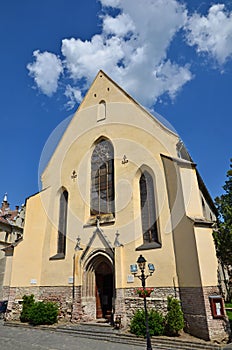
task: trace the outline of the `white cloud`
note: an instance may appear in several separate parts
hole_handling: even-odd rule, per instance
[[[111,7],[117,7],[119,6],[121,1],[119,0],[99,0],[100,3],[101,1],[102,6]]]
[[[83,97],[80,89],[78,88],[73,87],[68,84],[66,87],[64,95],[68,98],[68,101],[66,105],[67,109],[70,110],[77,104],[75,103],[80,103]]]
[[[173,40],[180,29],[185,30],[187,41],[181,42],[179,47],[187,44],[196,48],[199,53],[207,53],[216,59],[219,64],[224,64],[232,55],[232,12],[227,12],[224,3],[211,6],[206,16],[196,13],[189,17],[186,7],[178,0],[95,0],[101,3],[103,10],[99,15],[102,25],[102,33],[92,36],[91,40],[82,41],[80,38],[63,39],[61,49],[63,60],[51,53],[47,52],[42,53],[38,50],[33,53],[35,59],[33,63],[29,63],[27,67],[37,86],[45,94],[50,96],[57,91],[59,79],[63,78],[61,86],[68,101],[67,108],[72,108],[75,102],[79,103],[84,91],[92,81],[99,70],[102,69],[142,104],[151,108],[159,98],[166,93],[173,99],[183,86],[193,78],[189,65],[185,63],[181,65],[168,57],[168,50]],[[112,8],[120,10],[113,15]]]
[[[228,58],[232,57],[232,12],[227,12],[224,4],[217,4],[210,7],[209,11],[207,16],[202,16],[197,13],[190,17],[186,26],[187,31],[187,41],[190,46],[196,46],[196,48],[199,53],[203,52],[209,54],[217,60],[219,64],[224,64]]]
[[[96,35],[92,37],[91,41],[86,41],[84,42],[79,39],[64,39],[62,42],[62,53],[65,58],[65,66],[71,78],[75,81],[83,78],[87,79],[88,83],[93,79],[99,69],[102,69],[110,72],[116,67],[118,62],[124,57],[124,55],[120,38],[114,36],[109,39],[105,40],[103,35]]]
[[[175,0],[139,0],[135,2],[134,0],[119,0],[117,1],[101,0],[102,5],[116,7],[120,8],[120,13],[115,17],[105,10],[104,15],[101,15],[102,23],[102,34],[94,35],[90,41],[84,41],[74,38],[62,40],[62,53],[65,59],[64,63],[69,76],[76,84],[80,79],[84,78],[89,85],[99,69],[103,69],[107,73],[120,84],[141,103],[149,107],[153,105],[161,94],[168,93],[172,99],[177,92],[187,81],[191,80],[192,77],[188,66],[179,66],[174,62],[167,60],[167,50],[170,44],[178,30],[183,27],[187,19],[187,12],[184,6]],[[155,71],[162,71],[162,78],[152,73]]]
[[[38,49],[32,53],[35,58],[35,62],[27,64],[27,68],[29,71],[29,75],[33,77],[35,82],[40,90],[46,95],[51,96],[57,90],[58,84],[58,80],[60,76],[63,71],[62,64],[61,60],[54,54],[47,52],[41,53]]]
[[[100,0],[104,10],[99,16],[102,22],[102,32],[85,41],[78,38],[64,39],[62,43],[61,51],[64,58],[62,62],[54,55],[47,52],[43,53],[35,51],[34,55],[36,59],[34,63],[29,64],[28,68],[38,87],[45,94],[50,95],[56,91],[62,71],[62,65],[65,69],[65,76],[69,81],[64,93],[69,100],[67,107],[71,108],[75,101],[80,102],[80,91],[76,88],[81,80],[82,89],[87,88],[94,78],[98,70],[102,69],[131,94],[137,100],[148,107],[152,107],[161,94],[167,93],[172,99],[183,85],[193,77],[187,65],[179,66],[167,59],[167,51],[176,33],[185,25],[187,18],[186,8],[176,0]],[[111,15],[110,6],[120,10],[117,15]]]
[[[57,91],[59,79],[63,78],[63,91],[68,100],[67,107],[72,108],[75,102],[79,103],[84,90],[91,82],[100,68],[108,74],[140,102],[148,107],[152,107],[157,100],[162,94],[167,93],[172,100],[182,87],[193,78],[188,64],[177,64],[174,59],[169,59],[168,50],[173,40],[180,29],[186,30],[187,45],[194,46],[199,53],[207,53],[216,59],[219,64],[223,65],[232,55],[232,12],[227,12],[224,4],[217,4],[210,7],[207,15],[202,15],[196,12],[192,16],[188,16],[186,7],[178,0],[98,0],[105,9],[99,15],[102,25],[102,33],[92,36],[91,40],[82,41],[80,38],[63,39],[61,49],[63,60],[54,54],[47,52],[33,51],[34,61],[28,64],[29,75],[33,78],[37,86],[44,94],[51,96]],[[120,9],[117,14],[112,15],[111,7]]]
[[[135,30],[135,27],[133,22],[128,15],[123,13],[114,18],[110,16],[109,15],[105,16],[103,24],[103,31],[106,33],[112,34],[120,36],[124,36],[125,35],[129,32],[131,32]]]
[[[158,70],[157,69],[156,76],[158,81],[163,88],[163,92],[167,91],[172,99],[176,97],[176,95],[181,88],[182,88],[183,84],[191,80],[192,79],[192,75],[189,69],[188,65],[181,67],[176,64],[171,63],[169,59],[162,66],[161,64]]]

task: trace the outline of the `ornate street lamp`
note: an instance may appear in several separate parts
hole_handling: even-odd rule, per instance
[[[130,270],[133,275],[134,273],[134,276],[139,278],[141,280],[143,289],[144,291],[144,306],[145,314],[146,330],[147,350],[152,350],[150,335],[148,321],[148,317],[146,299],[146,295],[145,290],[146,282],[145,284],[146,279],[154,273],[155,269],[154,265],[152,263],[148,263],[148,266],[149,274],[145,276],[146,260],[142,255],[140,255],[137,261],[137,264],[134,264],[130,266]],[[138,275],[138,273],[138,266],[142,274]]]

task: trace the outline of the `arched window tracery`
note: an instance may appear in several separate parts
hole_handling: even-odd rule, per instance
[[[115,209],[114,208],[114,152],[112,143],[106,139],[100,139],[97,143],[92,153],[91,162],[91,206],[90,213],[93,217],[93,215],[109,214],[114,214]]]

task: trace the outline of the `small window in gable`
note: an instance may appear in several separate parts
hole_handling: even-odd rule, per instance
[[[98,106],[98,110],[97,121],[100,121],[106,119],[106,103],[103,99],[102,102],[101,100]]]

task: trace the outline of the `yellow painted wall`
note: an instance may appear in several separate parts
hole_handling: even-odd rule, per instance
[[[218,262],[216,257],[215,246],[213,240],[212,233],[212,229],[200,227],[195,228],[195,233],[196,241],[198,249],[198,256],[200,265],[202,282],[204,286],[213,286],[218,284],[217,271],[218,266]]]
[[[41,204],[40,198],[40,194],[38,194],[28,199],[27,203],[27,207],[24,230],[24,234],[23,241],[15,248],[14,253],[14,257],[12,267],[11,286],[14,287],[29,286],[33,285],[33,280],[36,280],[36,284],[40,285],[41,278],[42,262],[42,253],[44,238],[46,233],[47,219],[46,212],[44,208]],[[49,198],[48,196],[45,197]]]
[[[194,168],[190,166],[191,167],[180,167],[180,174],[182,186],[184,190],[183,191],[183,195],[185,207],[186,215],[194,217],[203,217],[202,205],[201,200],[199,193],[198,183],[197,181],[196,172]]]
[[[133,282],[128,282],[129,268],[141,254],[157,267],[153,276],[146,281],[150,286],[177,286],[178,282],[188,285],[199,285],[201,272],[206,282],[207,267],[202,269],[197,262],[204,264],[202,252],[198,250],[195,243],[206,244],[199,233],[195,242],[193,226],[185,216],[174,229],[170,215],[170,203],[167,196],[174,195],[166,190],[167,173],[172,182],[172,166],[166,173],[161,155],[177,158],[176,147],[179,137],[163,126],[102,73],[100,72],[72,120],[47,166],[42,176],[43,191],[27,200],[27,206],[23,240],[15,249],[12,269],[11,286],[31,286],[31,280],[36,279],[38,286],[67,286],[75,270],[75,285],[82,285],[82,268],[93,252],[105,248],[99,236],[94,240],[84,259],[80,259],[97,227],[89,225],[90,213],[90,182],[91,158],[94,142],[101,136],[109,138],[113,145],[115,154],[115,222],[101,227],[108,241],[113,246],[116,232],[120,233],[119,240],[124,246],[115,249],[116,287],[122,289],[141,285],[138,279]],[[139,179],[141,172],[144,168],[152,170],[155,190],[157,211],[159,215],[158,223],[161,248],[142,251],[134,250],[143,243],[140,212]],[[69,192],[68,210],[66,258],[62,260],[49,260],[57,251],[57,232],[59,216],[59,201],[62,188]],[[180,169],[176,165],[175,172],[179,174],[178,180],[181,189],[189,186],[188,176],[190,177],[189,202],[185,200],[185,206],[182,195],[182,214],[199,212],[200,195],[197,185],[195,172],[191,169]],[[100,121],[98,117],[99,103],[102,99],[106,102],[106,118]],[[80,235],[82,251],[75,252],[76,238]],[[122,165],[124,154],[129,162]],[[72,175],[75,169],[78,178],[73,179]],[[191,266],[186,266],[191,254]]]

